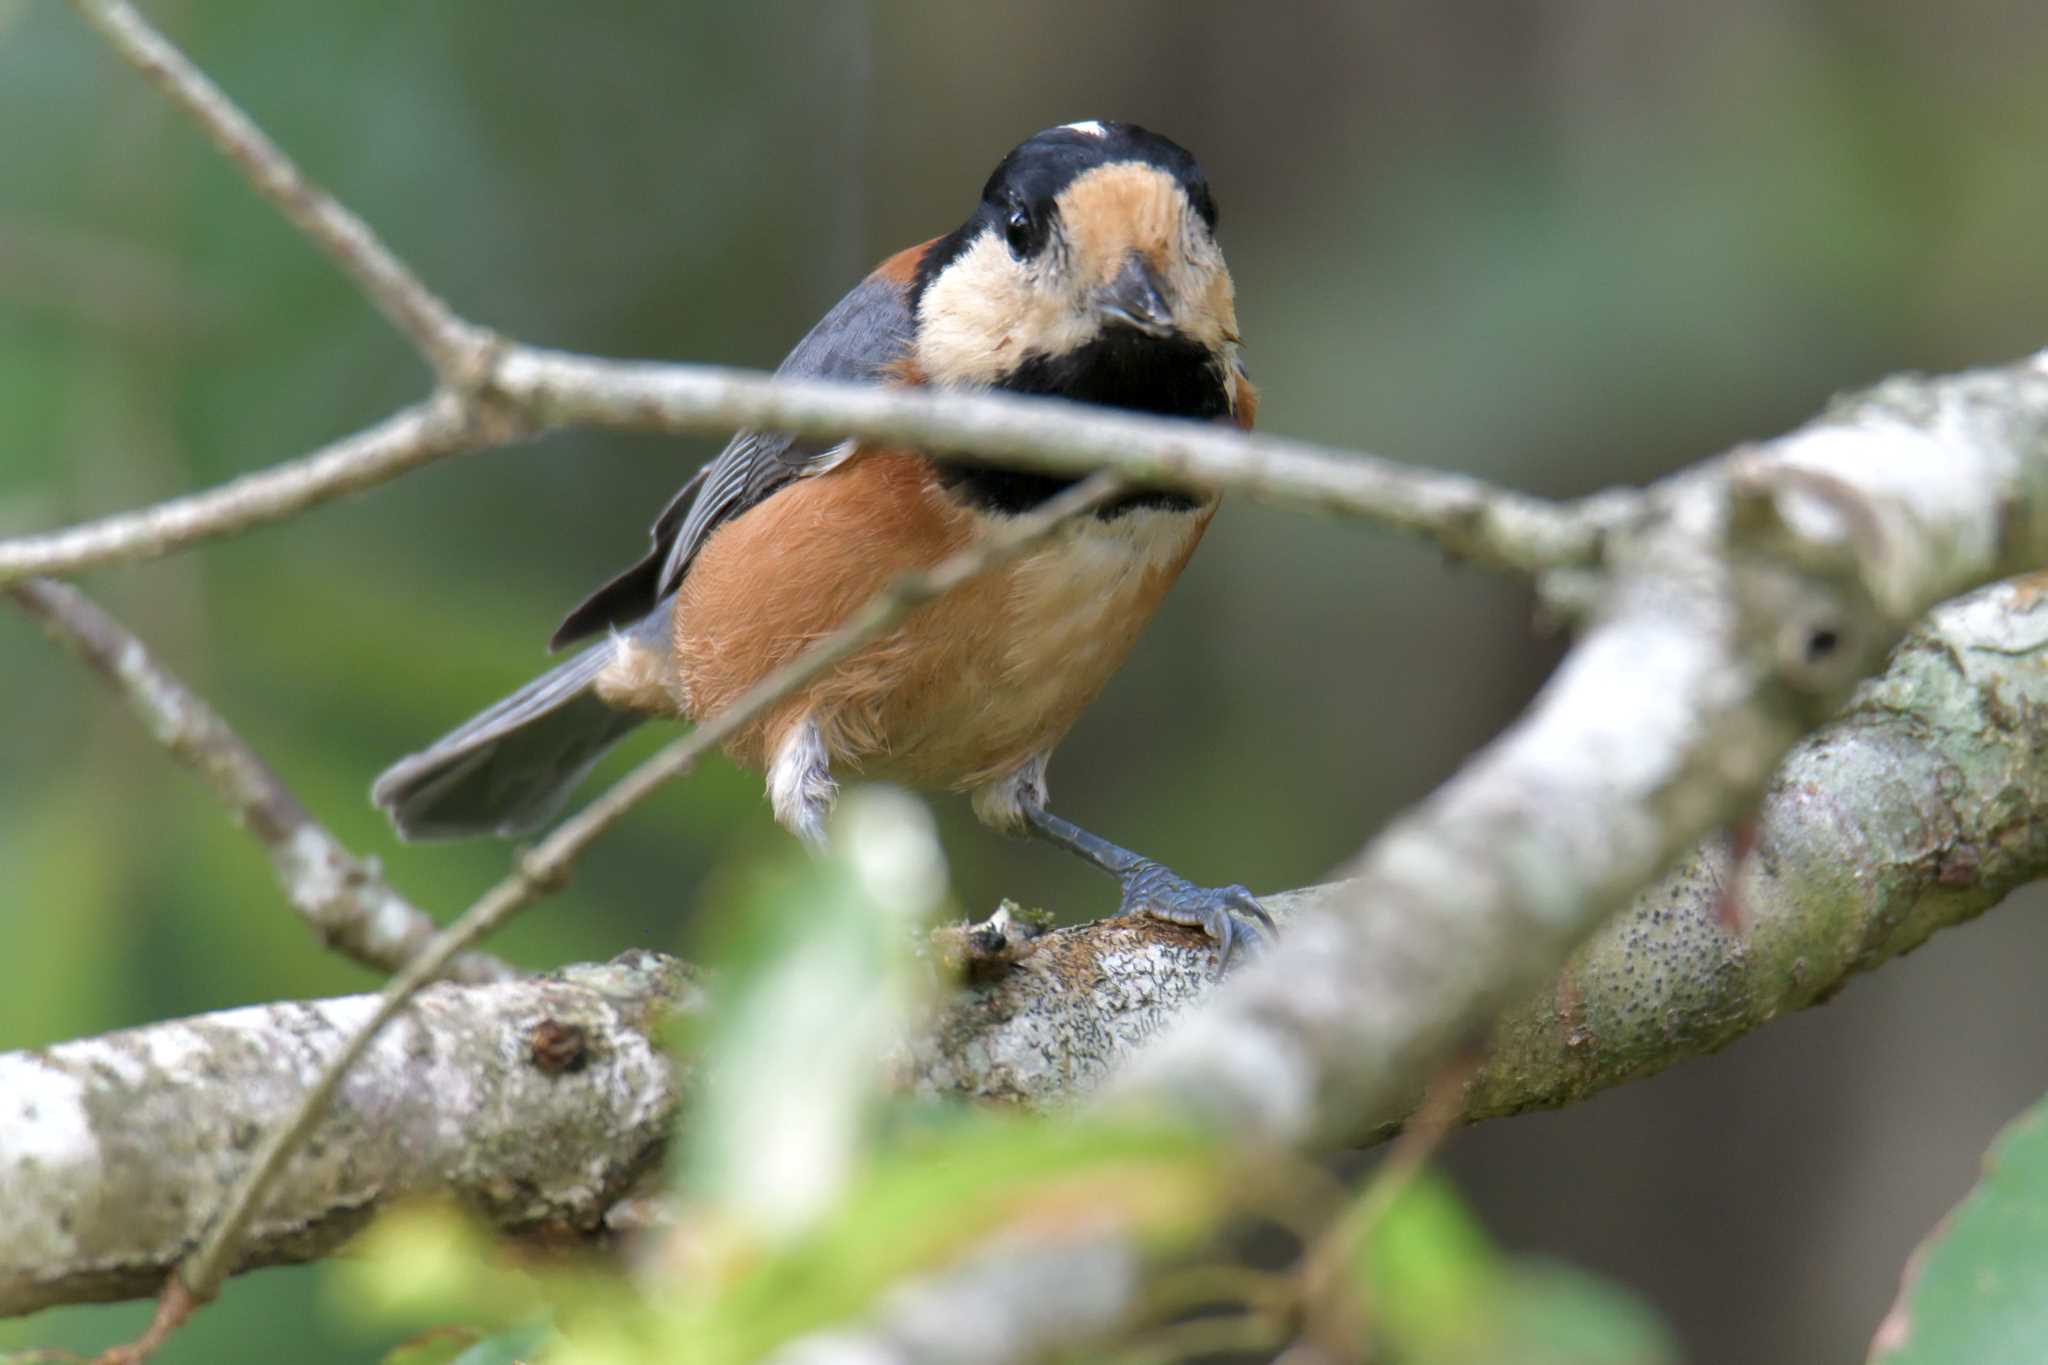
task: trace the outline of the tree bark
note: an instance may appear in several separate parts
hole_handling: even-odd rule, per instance
[[[1468,1119],[1561,1105],[1723,1045],[1780,1014],[1826,1000],[1850,978],[1985,910],[2012,888],[2048,872],[2048,577],[1999,585],[1937,610],[1836,720],[1794,751],[1771,786],[1752,839],[1711,838],[1578,953],[1555,983],[1506,1012],[1466,1096]],[[328,1254],[380,1205],[409,1194],[450,1191],[507,1229],[590,1232],[638,1174],[651,1168],[686,1092],[654,1037],[666,1011],[700,1005],[695,978],[680,963],[639,953],[525,982],[430,988],[372,1049],[258,1221],[240,1269]],[[2,1057],[0,1069],[0,1313],[153,1293],[196,1238],[260,1132],[280,1121],[375,996],[240,1009]],[[1107,921],[1027,938],[998,922],[941,936],[983,979],[963,987],[899,1057],[900,1083],[920,1091],[1046,1108],[1083,1096],[1213,989],[1214,953],[1198,933],[1147,921]],[[1326,885],[1267,899],[1281,925],[1351,888]]]
[[[434,986],[386,1030],[348,1077],[333,1111],[293,1161],[254,1223],[236,1271],[328,1255],[381,1207],[411,1194],[450,1193],[508,1231],[589,1233],[641,1175],[656,1169],[676,1110],[682,1078],[653,1034],[665,1012],[695,1003],[695,985],[686,967],[652,954],[629,954],[606,966],[571,968],[553,977],[492,984]],[[0,1314],[17,1315],[60,1304],[154,1295],[201,1234],[264,1131],[283,1120],[331,1056],[378,1003],[374,995],[249,1007],[124,1031],[35,1051],[0,1055]]]

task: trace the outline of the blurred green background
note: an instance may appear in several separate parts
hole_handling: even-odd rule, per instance
[[[956,224],[998,156],[1037,127],[1097,115],[1145,122],[1194,149],[1216,188],[1265,428],[1569,494],[1639,480],[1803,419],[1835,392],[1893,371],[2003,360],[2048,343],[2048,8],[2033,0],[1814,0],[1301,3],[568,5],[531,0],[300,7],[186,0],[149,10],[310,172],[371,221],[462,312],[528,340],[593,351],[769,366],[874,259]],[[1449,1163],[1508,1244],[1564,1253],[1643,1292],[1704,1362],[1859,1358],[1912,1245],[1968,1185],[1988,1137],[2048,1081],[2043,916],[2012,906],[1732,1051],[1567,1113],[1484,1126],[1453,1140]],[[423,392],[422,367],[345,283],[55,0],[0,0],[0,533],[48,527],[226,479],[359,428]],[[1527,592],[1376,532],[1237,504],[1228,508],[1144,646],[1053,765],[1060,809],[1197,877],[1275,889],[1314,881],[1516,712],[1560,648],[1532,631]],[[452,914],[506,866],[502,845],[399,847],[364,799],[374,773],[539,668],[541,640],[589,585],[639,555],[653,512],[715,445],[573,435],[447,465],[278,528],[83,580],[227,714],[341,836],[437,913]],[[239,1002],[366,989],[371,976],[323,952],[283,905],[262,857],[93,681],[22,622],[0,616],[0,1047],[19,1047]],[[710,877],[779,841],[755,780],[719,764],[646,807],[498,946],[535,967],[677,942]],[[157,1358],[164,1362],[363,1361],[372,1349],[302,1271],[250,1276]],[[962,901],[983,908],[1004,893],[1081,918],[1108,910],[1108,887],[1057,854],[994,840],[950,800],[939,806]],[[136,1305],[0,1324],[0,1342],[103,1346],[147,1317]]]

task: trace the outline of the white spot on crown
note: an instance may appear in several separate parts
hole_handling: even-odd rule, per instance
[[[1101,122],[1097,120],[1086,120],[1062,125],[1065,129],[1078,132],[1090,136],[1098,138],[1106,137],[1107,131]]]

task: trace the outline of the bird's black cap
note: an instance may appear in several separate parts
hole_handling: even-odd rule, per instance
[[[921,261],[912,291],[913,300],[922,296],[927,285],[989,227],[1000,227],[1019,207],[1042,225],[1054,200],[1075,178],[1099,166],[1137,162],[1164,170],[1182,187],[1194,209],[1213,233],[1218,211],[1202,170],[1192,154],[1168,138],[1129,122],[1091,120],[1047,129],[1022,142],[1002,159],[984,186],[980,203],[962,226],[936,243]]]
[[[998,164],[983,189],[983,205],[1005,207],[1014,200],[1037,205],[1053,200],[1075,177],[1098,166],[1129,162],[1153,165],[1173,176],[1182,186],[1196,210],[1213,231],[1217,213],[1205,178],[1193,154],[1169,139],[1132,123],[1094,120],[1043,130],[1017,146]]]

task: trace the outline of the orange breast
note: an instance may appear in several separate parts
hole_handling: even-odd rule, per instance
[[[835,766],[926,787],[968,789],[1000,775],[1056,743],[1120,665],[1197,544],[1214,504],[1192,512],[1140,508],[1112,519],[1076,518],[1047,543],[930,604],[735,738],[728,750],[746,766],[764,767],[786,730],[807,715],[816,720]],[[925,458],[897,451],[863,451],[828,472],[792,484],[712,534],[686,577],[674,608],[675,673],[686,713],[699,718],[728,704],[759,678],[832,630],[898,575],[930,566],[969,543],[982,529],[982,517],[948,497]]]

